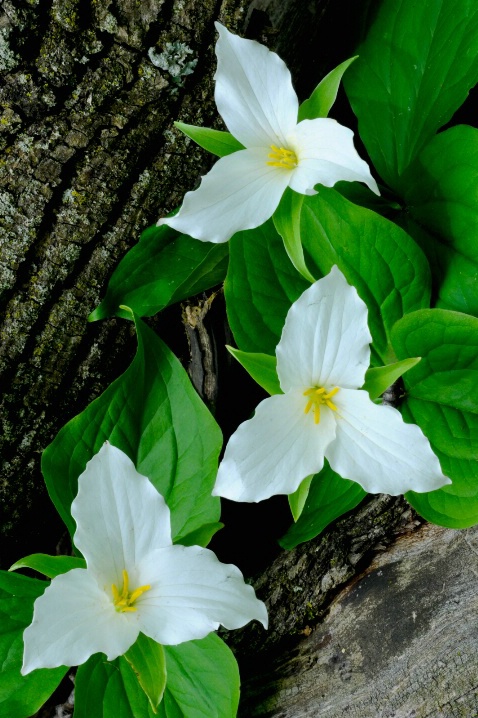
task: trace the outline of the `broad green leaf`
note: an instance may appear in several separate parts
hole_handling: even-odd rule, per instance
[[[300,230],[300,218],[304,195],[299,194],[287,188],[281,199],[278,207],[273,215],[273,221],[276,229],[283,239],[285,249],[292,263],[299,273],[309,282],[316,281],[308,269],[305,261],[301,239]]]
[[[86,562],[80,558],[69,556],[52,556],[44,554],[33,554],[17,561],[10,567],[9,571],[14,571],[23,568],[27,568],[32,569],[50,578],[53,578],[74,568],[86,568]]]
[[[288,496],[289,504],[294,521],[298,520],[305,506],[313,477],[313,474],[303,479],[303,480],[296,491]]]
[[[48,583],[20,575],[0,571],[0,716],[7,718],[28,718],[37,712],[57,687],[69,668],[61,667],[54,669],[39,669],[22,677],[20,672],[23,660],[23,631],[32,622],[34,601],[43,593]]]
[[[140,241],[123,258],[115,270],[109,282],[105,298],[89,317],[89,321],[94,321],[115,315],[130,318],[129,314],[119,307],[126,304],[139,316],[152,316],[169,305],[208,289],[222,282],[226,275],[228,260],[228,244],[215,244],[200,241],[179,233],[166,225],[154,226],[142,233]]]
[[[321,472],[313,477],[304,507],[297,521],[279,541],[280,545],[286,549],[290,549],[317,536],[333,521],[354,508],[362,501],[366,494],[359,484],[343,478],[333,472],[326,460],[324,467]]]
[[[325,76],[312,93],[310,97],[302,103],[299,108],[298,119],[299,122],[306,119],[313,119],[321,117],[327,117],[331,108],[335,102],[342,77],[349,66],[359,57],[355,56],[343,62]]]
[[[192,641],[175,646],[164,646],[167,679],[163,699],[159,704],[157,714],[153,713],[150,703],[141,688],[129,663],[122,657],[110,663],[100,654],[91,657],[87,663],[79,667],[75,687],[75,718],[152,718],[156,715],[160,718],[232,718],[236,716],[239,697],[239,676],[237,664],[231,651],[214,633],[201,640]]]
[[[226,345],[226,347],[233,357],[239,362],[255,381],[271,395],[283,393],[281,389],[277,373],[277,362],[276,357],[260,353],[250,353],[242,351]]]
[[[438,306],[478,315],[478,244],[476,240],[476,228],[478,224],[478,129],[463,125],[446,130],[435,137],[422,152],[407,174],[407,186],[405,197],[409,206],[407,215],[409,219],[407,229],[420,242],[428,257],[433,270]]]
[[[237,663],[231,651],[217,635],[212,633],[202,640],[191,641],[174,646],[165,646],[168,679],[163,700],[159,707],[158,718],[235,718],[239,700],[239,689],[240,683]]]
[[[413,240],[401,229],[391,222],[371,211],[350,203],[334,190],[321,187],[319,194],[305,199],[301,215],[301,234],[312,272],[324,276],[335,264],[342,271],[349,283],[355,287],[368,308],[368,324],[373,337],[372,352],[372,362],[376,364],[386,364],[394,362],[396,358],[390,343],[390,332],[394,324],[406,313],[429,306],[430,292],[430,273],[427,261],[423,253]]]
[[[362,388],[368,392],[372,401],[381,396],[386,390],[406,372],[414,366],[420,361],[420,357],[413,357],[415,358],[406,359],[387,366],[369,368],[366,373],[365,382]]]
[[[154,718],[158,714],[153,712],[151,705],[145,693],[139,683],[132,667],[123,656],[109,663],[103,654],[94,654],[86,663],[79,666],[75,682],[75,718]]]
[[[218,456],[222,442],[221,433],[213,418],[193,388],[187,374],[176,358],[159,337],[140,320],[136,320],[138,344],[137,354],[127,371],[108,387],[104,393],[64,427],[43,454],[42,468],[51,498],[72,534],[76,528],[70,513],[71,503],[77,492],[77,481],[86,464],[107,440],[125,452],[134,463],[138,472],[148,477],[165,499],[171,511],[173,539],[180,543],[182,538],[208,524],[217,522],[220,510],[218,498],[210,496],[217,471]]]
[[[158,706],[162,699],[166,684],[167,677],[165,653],[163,646],[152,639],[140,633],[136,641],[125,654],[124,657],[131,666],[136,676],[141,687],[147,696],[154,713],[157,713]]]
[[[322,277],[336,264],[367,305],[369,326],[373,337],[372,352],[372,363],[381,365],[394,362],[396,357],[390,342],[390,331],[395,322],[406,313],[429,306],[430,290],[430,271],[424,254],[412,239],[396,225],[373,212],[350,203],[334,190],[321,187],[319,194],[304,199],[301,214],[301,235],[309,267],[315,276]],[[290,265],[277,234],[269,221],[259,229],[237,234],[230,242],[230,263],[225,286],[226,304],[231,327],[237,344],[244,351],[274,354],[289,307],[309,285]]]
[[[404,375],[406,398],[401,408],[406,420],[418,424],[428,438],[441,463],[443,472],[454,482],[434,492],[424,493],[409,492],[405,497],[424,518],[435,523],[453,528],[465,528],[478,522],[478,392],[478,319],[464,314],[440,309],[431,309],[413,313],[403,318],[393,330],[392,339],[398,356],[405,357],[418,354],[422,356],[421,362]]]
[[[175,122],[174,125],[189,138],[204,149],[213,154],[222,157],[243,149],[245,147],[228,132],[187,124],[180,122]]]
[[[257,229],[238,233],[229,241],[230,262],[225,284],[225,293],[228,318],[236,343],[243,351],[273,355],[281,334],[287,312],[291,305],[310,284],[299,275],[292,265],[285,251],[281,237],[275,229],[271,219]]]
[[[379,6],[365,41],[357,50],[359,58],[344,76],[344,85],[353,108],[359,120],[359,131],[374,164],[382,177],[397,191],[403,189],[402,177],[406,169],[439,128],[447,123],[466,98],[469,91],[478,81],[478,6],[474,0],[384,0]]]

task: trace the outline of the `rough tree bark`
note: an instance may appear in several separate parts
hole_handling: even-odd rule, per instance
[[[21,556],[39,550],[53,552],[63,530],[46,496],[40,472],[40,454],[62,425],[95,398],[130,362],[136,345],[127,322],[112,320],[88,326],[86,319],[101,297],[108,278],[124,252],[137,241],[140,231],[179,203],[211,161],[175,133],[173,119],[209,126],[217,120],[213,101],[214,39],[213,21],[219,17],[229,27],[278,49],[293,70],[299,95],[304,96],[323,74],[351,54],[362,3],[345,0],[255,0],[251,3],[228,0],[3,0],[0,12],[0,199],[1,335],[0,350],[1,422],[0,451],[2,458],[0,538],[2,569]],[[272,628],[267,635],[254,626],[228,638],[239,657],[244,680],[242,716],[396,716],[472,716],[475,704],[476,632],[468,624],[476,578],[475,555],[465,540],[477,543],[476,533],[462,535],[418,526],[403,500],[377,497],[311,544],[280,555],[257,580],[258,591],[271,608]],[[221,385],[211,384],[211,363],[206,381],[194,362],[209,343],[204,329],[211,300],[200,299],[194,312],[189,305],[171,310],[156,322],[187,363],[186,343],[181,344],[184,323],[193,355],[192,370],[210,400],[221,402]],[[402,636],[400,611],[416,593],[426,598],[426,627],[417,608],[413,636],[408,625]],[[430,579],[432,563],[447,579],[451,593],[425,595],[423,588]],[[388,608],[390,585],[378,576],[395,576],[401,566],[399,599]],[[461,639],[466,645],[466,661],[442,648],[449,637],[449,647]],[[451,678],[437,695],[428,690],[447,669]],[[453,607],[454,626],[444,626],[444,605]],[[384,648],[378,621],[384,621],[391,638]],[[469,554],[471,572],[458,570]],[[375,597],[363,598],[370,584],[376,587]],[[394,674],[394,656],[402,662]],[[444,662],[443,672],[429,669]],[[341,19],[348,16],[346,36]],[[394,691],[394,703],[383,698]],[[425,561],[427,573],[416,570]],[[222,560],[237,560],[226,552]],[[408,679],[402,663],[411,667]]]

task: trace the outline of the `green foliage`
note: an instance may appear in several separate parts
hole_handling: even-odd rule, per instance
[[[317,267],[317,274],[324,276],[336,264],[350,284],[355,286],[359,295],[368,306],[368,323],[373,338],[372,349],[372,363],[377,364],[387,364],[395,361],[396,357],[390,342],[390,333],[395,322],[408,312],[429,306],[430,294],[430,273],[427,261],[421,250],[407,234],[393,223],[366,209],[352,204],[332,189],[321,188],[318,195],[306,198],[301,214],[301,231],[305,249],[311,261],[309,265]]]
[[[304,256],[300,230],[300,219],[302,207],[305,197],[287,188],[282,197],[278,207],[273,216],[274,226],[283,239],[285,249],[292,263],[299,273],[309,282],[313,282],[316,280],[307,267]]]
[[[306,501],[309,494],[311,483],[313,478],[313,474],[303,479],[296,491],[288,496],[289,504],[294,521],[298,520],[305,506]]]
[[[165,647],[168,677],[165,695],[158,712],[159,718],[232,718],[236,716],[239,699],[240,684],[237,663],[231,651],[217,635],[211,634],[204,639]]]
[[[384,0],[379,6],[365,41],[357,50],[359,58],[344,76],[344,85],[353,108],[359,120],[359,130],[373,163],[384,180],[400,194],[405,190],[404,173],[438,129],[447,123],[466,98],[469,91],[478,81],[478,7],[473,0],[392,0]]]
[[[163,696],[166,684],[167,677],[165,652],[163,646],[152,639],[140,633],[137,640],[128,650],[124,656],[132,668],[137,678],[140,685],[148,699],[153,712],[156,713]]]
[[[396,359],[389,337],[393,325],[406,313],[429,306],[430,290],[430,274],[428,264],[421,250],[407,234],[393,223],[368,210],[350,203],[333,190],[321,187],[319,195],[305,198],[302,206],[300,228],[309,267],[315,276],[324,276],[336,264],[369,307],[369,326],[373,337],[372,360],[375,364],[390,363]],[[229,320],[238,346],[245,351],[273,354],[278,343],[287,312],[290,306],[309,285],[289,264],[280,239],[269,222],[257,229],[237,234],[231,242],[229,267],[225,288],[226,302]]]
[[[84,664],[78,667],[75,683],[75,718],[114,718],[119,715],[123,718],[154,718],[155,714],[147,697],[141,687],[132,667],[126,659],[121,657],[112,662],[108,662],[103,654],[95,654]]]
[[[23,576],[0,571],[0,715],[10,718],[29,718],[40,708],[57,687],[68,669],[64,667],[37,670],[23,677],[20,672],[23,660],[23,632],[32,621],[34,601],[43,593],[48,583]]]
[[[419,353],[422,357],[421,362],[404,376],[406,396],[402,409],[405,418],[420,426],[440,460],[443,472],[452,479],[452,484],[436,491],[423,494],[407,493],[407,499],[424,518],[437,524],[455,528],[463,528],[478,523],[478,471],[476,459],[478,446],[478,319],[464,314],[438,309],[418,311],[405,317],[393,329],[393,343],[398,356],[405,357]]]
[[[330,110],[335,102],[342,77],[349,66],[359,57],[355,56],[343,62],[325,76],[317,86],[309,98],[302,103],[299,108],[298,118],[299,122],[306,119],[324,118],[328,116]]]
[[[142,233],[140,241],[123,258],[113,273],[107,288],[106,296],[97,309],[90,315],[89,320],[94,321],[115,315],[127,318],[132,316],[120,306],[127,305],[139,316],[152,316],[166,307],[185,298],[206,290],[222,282],[226,275],[228,260],[228,244],[215,244],[199,241],[188,236],[180,234],[166,225],[150,227]]]
[[[244,149],[243,145],[228,132],[187,124],[180,122],[174,122],[175,126],[188,137],[204,149],[213,154],[222,157],[242,149]]]
[[[315,475],[312,479],[305,504],[297,520],[279,541],[280,545],[286,549],[291,549],[299,544],[312,539],[318,535],[333,521],[345,513],[353,509],[362,501],[366,494],[359,484],[342,478],[333,471],[326,461],[324,467],[320,473]]]
[[[269,220],[259,228],[238,233],[230,240],[230,262],[225,284],[226,305],[228,318],[237,344],[242,351],[274,355],[287,312],[291,305],[310,284],[297,273],[286,254],[281,238],[275,230],[273,222]]]
[[[156,716],[160,718],[233,718],[236,714],[239,697],[239,676],[236,662],[231,651],[217,635],[211,634],[203,639],[184,643],[177,646],[164,646],[167,680],[162,701],[158,705]],[[78,669],[75,694],[75,718],[112,718],[116,716],[123,718],[153,718],[155,714],[130,665],[123,657],[109,663],[102,654],[96,654]]]
[[[104,393],[64,427],[43,454],[42,468],[51,498],[72,534],[76,528],[70,513],[70,505],[77,492],[77,477],[84,471],[86,464],[107,440],[125,452],[131,459],[139,472],[148,477],[165,499],[171,511],[172,530],[174,542],[189,543],[188,534],[197,531],[207,524],[216,523],[219,517],[219,499],[211,496],[217,468],[218,455],[222,444],[221,433],[213,418],[194,390],[184,369],[163,342],[141,320],[136,320],[138,351],[128,370],[111,385]]]
[[[34,554],[19,560],[12,565],[9,570],[12,571],[24,568],[32,569],[50,578],[53,578],[74,568],[86,568],[86,562],[80,558],[68,556],[52,556],[44,554]]]
[[[429,259],[433,272],[438,306],[478,315],[478,244],[476,240],[476,228],[478,224],[478,130],[468,126],[458,126],[447,130],[438,135],[427,145],[409,171],[405,195],[409,210],[407,214],[407,229],[420,242]]]

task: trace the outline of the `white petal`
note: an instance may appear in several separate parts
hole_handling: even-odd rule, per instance
[[[323,465],[325,449],[335,436],[335,422],[332,411],[324,406],[319,425],[314,424],[313,412],[305,414],[307,400],[300,391],[292,391],[287,394],[271,396],[259,404],[253,418],[241,424],[228,442],[223,460],[220,465],[213,494],[234,500],[247,502],[263,500],[277,494],[292,494],[305,477],[320,471]]]
[[[292,171],[267,165],[269,149],[255,148],[236,152],[220,159],[203,179],[199,188],[193,192],[186,193],[181,209],[175,216],[159,220],[158,225],[167,224],[179,231],[201,240],[217,243],[225,242],[238,231],[257,227],[266,221],[275,211],[291,177]]]
[[[372,340],[367,323],[367,307],[359,297],[355,288],[349,285],[344,276],[337,267],[333,267],[329,274],[312,285],[292,305],[287,315],[281,338],[276,350],[278,374],[282,390],[286,392],[293,387],[306,389],[315,386],[328,388],[339,387],[357,388],[363,385],[365,374],[370,362],[369,344]]]
[[[254,41],[241,38],[231,33],[219,23],[215,24],[220,36],[215,48],[218,60],[216,75],[215,98],[218,109],[230,132],[246,147],[268,147],[272,144],[284,146],[286,137],[296,125],[298,112],[298,98],[292,86],[291,75],[284,62],[275,54],[262,45]]]
[[[373,404],[366,391],[342,390],[333,398],[338,410],[336,440],[326,449],[326,456],[333,470],[343,477],[357,482],[368,492],[395,495],[403,494],[408,491],[423,492],[432,491],[452,482],[442,472],[437,458],[432,451],[428,440],[418,426],[405,423],[397,410],[390,406]]]
[[[67,573],[57,576],[43,594],[35,601],[33,620],[31,625],[24,631],[24,661],[22,669],[23,675],[38,668],[54,668],[62,665],[73,666],[82,664],[94,653],[103,652],[111,660],[124,653],[134,642],[139,634],[137,619],[130,620],[135,614],[116,613],[112,600],[98,586],[95,579],[87,569],[73,569]]]
[[[303,194],[313,194],[313,188],[318,182],[330,188],[339,180],[364,182],[375,194],[380,194],[376,183],[371,174],[367,163],[361,159],[355,149],[353,142],[353,132],[330,118],[318,118],[313,120],[305,120],[299,123],[288,139],[288,146],[295,150],[298,160],[298,166],[291,179],[290,186],[293,190]]]
[[[141,581],[150,583],[151,587],[138,601],[138,615],[142,632],[164,645],[175,645],[182,642],[202,638],[222,625],[229,629],[239,628],[255,618],[267,628],[267,612],[264,604],[256,598],[253,588],[245,583],[242,575],[237,567],[220,563],[212,551],[195,546],[189,547],[175,545],[168,548],[155,551],[143,560],[140,567]]]
[[[162,497],[148,479],[137,472],[132,462],[125,453],[106,442],[100,450],[88,463],[84,472],[79,478],[78,494],[72,505],[72,514],[77,524],[77,529],[74,537],[75,543],[86,559],[89,570],[93,572],[101,586],[108,592],[113,583],[120,588],[123,584],[122,570],[127,569],[131,585],[136,583],[135,567],[143,556],[153,549],[171,545],[170,512]]]

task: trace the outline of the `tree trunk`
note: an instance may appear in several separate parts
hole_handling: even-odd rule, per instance
[[[210,158],[178,134],[171,122],[176,119],[209,127],[218,121],[213,100],[214,20],[221,19],[229,28],[276,48],[292,69],[299,95],[304,98],[324,74],[353,53],[363,3],[352,0],[256,0],[246,5],[240,0],[3,0],[0,18],[0,150],[0,214],[1,320],[0,367],[2,432],[0,438],[2,465],[0,536],[2,569],[22,556],[37,551],[54,552],[63,530],[47,497],[40,472],[40,454],[63,424],[87,406],[130,362],[136,347],[129,323],[117,319],[89,325],[86,318],[98,304],[112,270],[145,228],[176,206],[209,166]],[[459,567],[476,559],[465,540],[478,541],[475,532],[460,534],[418,525],[403,500],[377,497],[318,539],[293,551],[280,553],[273,540],[287,526],[278,519],[265,549],[258,548],[258,534],[246,541],[243,526],[261,527],[270,508],[234,508],[241,533],[221,540],[220,559],[237,563],[249,573],[270,563],[257,582],[259,594],[269,603],[272,626],[267,634],[254,627],[227,637],[240,659],[243,678],[242,716],[418,716],[475,715],[473,659],[477,633],[467,624],[477,574]],[[197,353],[206,353],[209,303],[203,297],[194,323],[187,305],[166,311],[156,322],[161,334],[174,346],[209,400],[217,403],[218,417],[227,414],[227,374],[215,384],[209,363],[206,383]],[[444,624],[446,608],[453,611],[453,626]],[[431,692],[445,675],[443,691]],[[285,504],[280,499],[272,505],[282,511]],[[429,583],[435,588],[428,598],[425,589]],[[228,550],[240,543],[237,557]],[[184,327],[192,350],[189,358]]]
[[[243,687],[240,717],[280,718],[439,718],[470,717],[478,715],[478,628],[476,619],[478,608],[478,528],[455,531],[425,524],[415,532],[406,527],[411,511],[399,512],[404,502],[394,500],[393,516],[396,528],[407,531],[384,552],[384,541],[390,541],[390,530],[370,531],[377,516],[386,517],[379,509],[379,498],[342,524],[340,529],[302,549],[297,549],[283,557],[258,582],[271,602],[272,634],[261,646],[254,642],[254,656],[247,656],[248,636],[241,636],[239,650],[244,650],[241,668]],[[369,564],[365,553],[375,532],[374,549],[380,549]],[[353,539],[339,546],[335,543],[347,528]],[[358,565],[365,568],[343,586]],[[329,601],[337,587],[343,585],[342,589]],[[324,556],[330,559],[322,566]]]

